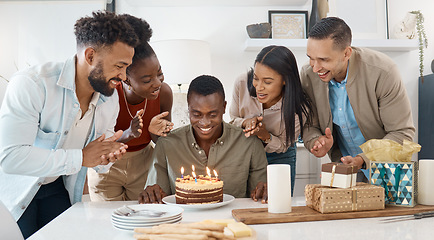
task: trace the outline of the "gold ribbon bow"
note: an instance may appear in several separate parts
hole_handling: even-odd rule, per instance
[[[336,167],[336,165],[333,165],[331,175],[330,187],[334,186],[333,185],[335,173]]]

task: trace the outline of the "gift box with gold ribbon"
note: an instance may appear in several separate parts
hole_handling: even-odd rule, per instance
[[[384,209],[384,188],[379,186],[372,185],[365,183],[357,183],[356,186],[349,188],[334,188],[327,186],[323,186],[319,184],[306,184],[305,190],[306,206],[322,213],[330,213],[343,212],[360,211]]]
[[[347,188],[352,187],[356,185],[356,180],[358,169],[358,167],[354,165],[348,165],[340,163],[333,162],[329,163],[322,164],[321,181],[321,185],[333,187],[343,188]]]

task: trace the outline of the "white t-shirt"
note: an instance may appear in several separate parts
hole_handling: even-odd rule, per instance
[[[93,95],[91,100],[89,104],[89,108],[81,118],[82,112],[80,108],[75,118],[74,122],[62,147],[64,149],[83,149],[85,144],[86,143],[90,133],[90,128],[92,124],[94,116],[97,101],[98,101],[100,93],[96,92]],[[54,176],[52,177],[46,177],[43,183],[43,185],[51,183],[55,181],[59,176]]]

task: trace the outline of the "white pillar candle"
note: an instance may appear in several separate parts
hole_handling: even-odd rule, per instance
[[[268,213],[288,213],[292,211],[291,204],[291,172],[290,165],[284,164],[273,164],[267,166],[267,180],[268,202]]]
[[[419,160],[419,164],[418,187],[418,198],[417,202],[420,204],[427,205],[434,205],[434,193],[433,189],[434,185],[434,160],[430,160],[427,159],[423,160]]]

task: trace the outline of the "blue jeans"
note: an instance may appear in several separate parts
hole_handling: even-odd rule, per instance
[[[63,179],[61,175],[57,180],[51,183],[44,185],[42,185],[29,205],[23,214],[17,222],[19,226],[24,238],[28,238],[34,233],[71,206],[70,198],[67,191],[64,186]]]
[[[286,152],[278,153],[272,152],[274,153],[266,153],[268,164],[289,164],[291,167],[291,195],[293,196],[294,187],[295,183],[296,169],[296,148],[295,143],[293,146],[289,147],[287,151]]]

